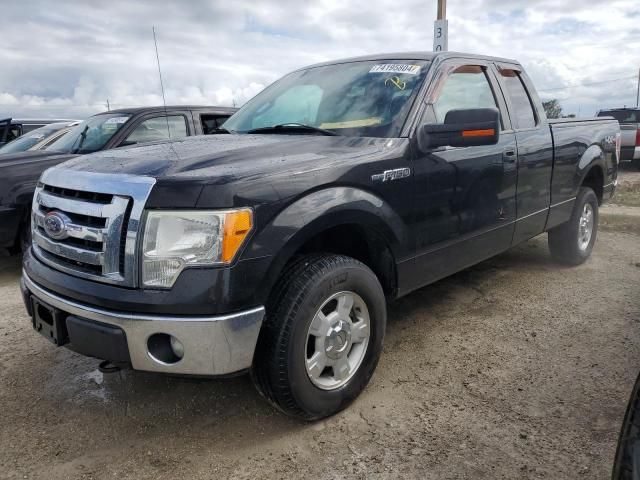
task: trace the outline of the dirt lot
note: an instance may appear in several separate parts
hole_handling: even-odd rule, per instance
[[[603,479],[609,476],[619,428],[629,392],[640,367],[640,207],[640,173],[624,174],[621,198],[628,207],[609,207],[603,211],[602,228],[592,260],[577,268],[561,268],[550,261],[544,235],[500,256],[415,293],[389,306],[390,319],[383,357],[368,390],[347,411],[317,424],[306,424],[281,416],[258,396],[247,377],[213,381],[181,379],[131,372],[103,375],[96,370],[98,362],[54,347],[32,332],[19,297],[19,259],[0,259],[0,478],[103,478],[162,479],[189,478],[430,478],[584,478]]]

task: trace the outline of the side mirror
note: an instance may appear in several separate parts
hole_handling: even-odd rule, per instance
[[[480,108],[476,109],[460,109],[450,110],[446,115],[444,124],[424,124],[418,128],[417,136],[418,146],[421,151],[425,153],[435,148],[443,146],[461,147],[491,145],[498,143],[500,128],[500,114],[497,109],[489,108]]]

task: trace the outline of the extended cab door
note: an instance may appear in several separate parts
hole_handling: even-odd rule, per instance
[[[462,60],[446,61],[440,68],[444,74],[436,77],[426,100],[426,110],[420,123],[443,123],[446,113],[452,109],[497,108],[501,113],[502,127],[498,144],[494,145],[454,148],[441,147],[426,153],[416,151],[414,165],[416,197],[414,223],[417,247],[416,258],[416,282],[429,283],[506,250],[511,244],[515,220],[516,142],[506,111],[504,100],[488,63],[476,60],[469,63]]]
[[[517,192],[517,219],[513,241],[514,245],[544,232],[550,203],[550,192],[553,162],[553,147],[551,133],[541,104],[529,79],[519,66],[511,64],[498,64],[498,75],[516,134],[518,169]]]

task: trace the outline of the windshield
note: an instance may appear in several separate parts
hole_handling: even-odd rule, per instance
[[[636,110],[607,110],[601,111],[598,114],[599,117],[610,116],[615,118],[620,123],[640,123],[640,111]]]
[[[228,120],[223,126],[227,130],[238,133],[246,133],[256,129],[291,124],[305,125],[331,131],[341,136],[395,137],[399,135],[407,115],[428,68],[428,62],[413,60],[386,60],[354,62],[309,68],[291,73],[275,83],[256,96]],[[289,133],[288,129],[282,129],[280,133]],[[267,133],[278,133],[274,129]]]
[[[1,147],[0,148],[0,154],[17,153],[29,150],[33,146],[65,127],[67,124],[50,124],[27,133]]]
[[[90,153],[100,150],[129,119],[131,115],[119,113],[113,113],[111,114],[102,114],[96,115],[82,122],[76,126],[66,134],[46,148],[46,150],[55,151],[63,153]]]

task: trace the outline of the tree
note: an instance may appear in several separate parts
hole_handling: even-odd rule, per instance
[[[562,108],[559,103],[558,99],[552,99],[543,103],[543,107],[548,118],[553,119],[562,118]]]

